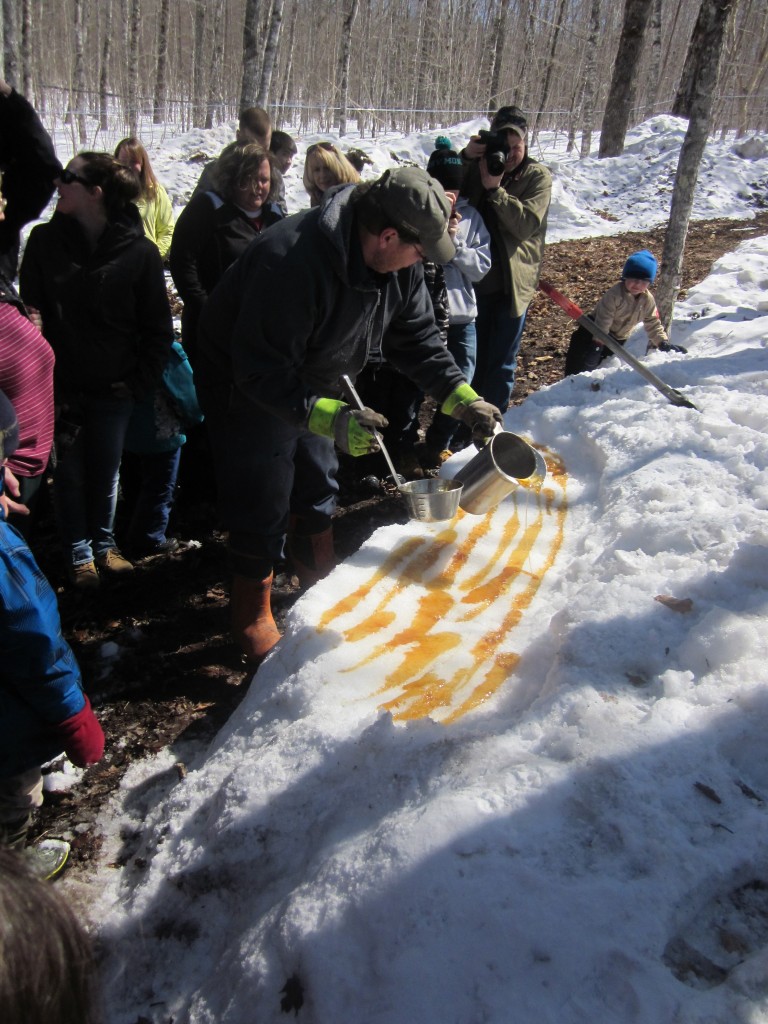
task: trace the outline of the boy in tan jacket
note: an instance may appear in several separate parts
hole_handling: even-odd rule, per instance
[[[648,336],[649,348],[686,351],[669,344],[667,335],[661,323],[655,300],[649,289],[655,279],[658,263],[650,251],[642,250],[631,255],[624,265],[621,281],[608,290],[599,301],[592,316],[597,326],[609,333],[622,344],[626,341],[634,327],[642,321]],[[565,364],[565,376],[596,369],[603,360],[611,355],[611,351],[593,336],[583,324],[572,334]]]

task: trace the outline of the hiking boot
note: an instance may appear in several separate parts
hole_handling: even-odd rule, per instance
[[[32,846],[26,847],[23,851],[23,856],[32,872],[43,880],[48,880],[57,876],[61,871],[67,862],[70,850],[70,844],[63,840],[43,840]]]
[[[409,480],[423,479],[424,475],[423,469],[418,457],[414,451],[408,451],[398,454],[394,459],[396,468],[399,474]]]
[[[113,548],[108,550],[105,554],[97,558],[97,563],[99,568],[113,574],[125,574],[134,570],[134,565],[129,561],[116,549]]]
[[[77,589],[84,590],[94,590],[99,587],[100,581],[97,569],[94,560],[73,565],[68,568],[68,576],[70,581]]]

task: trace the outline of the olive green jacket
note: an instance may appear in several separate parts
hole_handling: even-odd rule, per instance
[[[497,253],[503,253],[506,257],[503,268],[504,292],[510,296],[512,317],[519,317],[525,312],[536,290],[544,251],[547,217],[551,198],[552,180],[549,170],[543,165],[527,157],[522,168],[504,177],[498,189],[487,191],[482,187],[477,160],[468,165],[463,193],[481,214],[492,237],[494,258]]]

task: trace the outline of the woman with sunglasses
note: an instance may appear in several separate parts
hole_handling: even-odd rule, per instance
[[[326,191],[333,186],[341,184],[354,184],[360,181],[360,174],[337,146],[329,142],[321,142],[310,145],[306,151],[303,178],[304,187],[309,195],[311,207],[319,206]]]
[[[146,238],[135,202],[140,187],[135,174],[106,153],[84,152],[75,156],[57,178],[58,200],[52,220],[31,230],[19,275],[23,300],[40,311],[44,332],[56,354],[54,385],[59,418],[53,498],[70,581],[79,589],[99,586],[99,570],[117,574],[132,571],[133,565],[120,554],[113,534],[119,470],[124,436],[136,400],[154,392],[169,357],[173,333],[161,258],[155,245]]]
[[[177,219],[170,254],[170,269],[173,280],[184,305],[182,313],[182,342],[193,366],[196,361],[198,320],[206,299],[225,272],[256,236],[284,216],[275,200],[277,188],[272,172],[274,157],[259,144],[234,142],[225,148],[216,163],[213,174],[214,190],[195,194]]]

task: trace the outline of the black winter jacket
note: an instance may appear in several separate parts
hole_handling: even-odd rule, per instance
[[[154,391],[170,354],[173,330],[161,258],[156,246],[145,237],[138,209],[131,203],[118,221],[110,223],[92,251],[76,219],[56,212],[48,223],[35,227],[29,236],[20,271],[20,288],[25,303],[41,311],[44,333],[56,355],[55,379],[57,399],[72,398],[81,392],[93,395],[108,395],[111,384],[123,380],[137,399]]]
[[[227,272],[206,303],[200,323],[200,356],[204,361],[196,378],[199,386],[234,383],[252,400],[292,424],[305,425],[314,400],[319,396],[347,398],[339,377],[347,373],[353,380],[378,347],[389,362],[440,403],[465,379],[439,336],[420,263],[396,273],[376,275],[364,263],[351,198],[354,188],[342,185],[328,194],[322,206],[285,218],[257,239]]]
[[[24,97],[14,91],[8,96],[0,96],[0,169],[3,173],[2,192],[8,203],[4,220],[0,222],[0,284],[8,292],[13,293],[13,285],[17,274],[21,227],[39,216],[49,201],[54,191],[54,180],[61,170],[61,164],[56,156],[52,142],[34,109]]]
[[[194,196],[176,221],[169,257],[171,275],[184,306],[182,314],[182,331],[185,350],[194,363],[197,346],[197,326],[201,310],[207,298],[226,270],[245,250],[257,235],[251,220],[234,203],[223,201],[214,194],[206,192]],[[281,220],[282,212],[274,203],[266,203],[260,219],[263,229]]]

